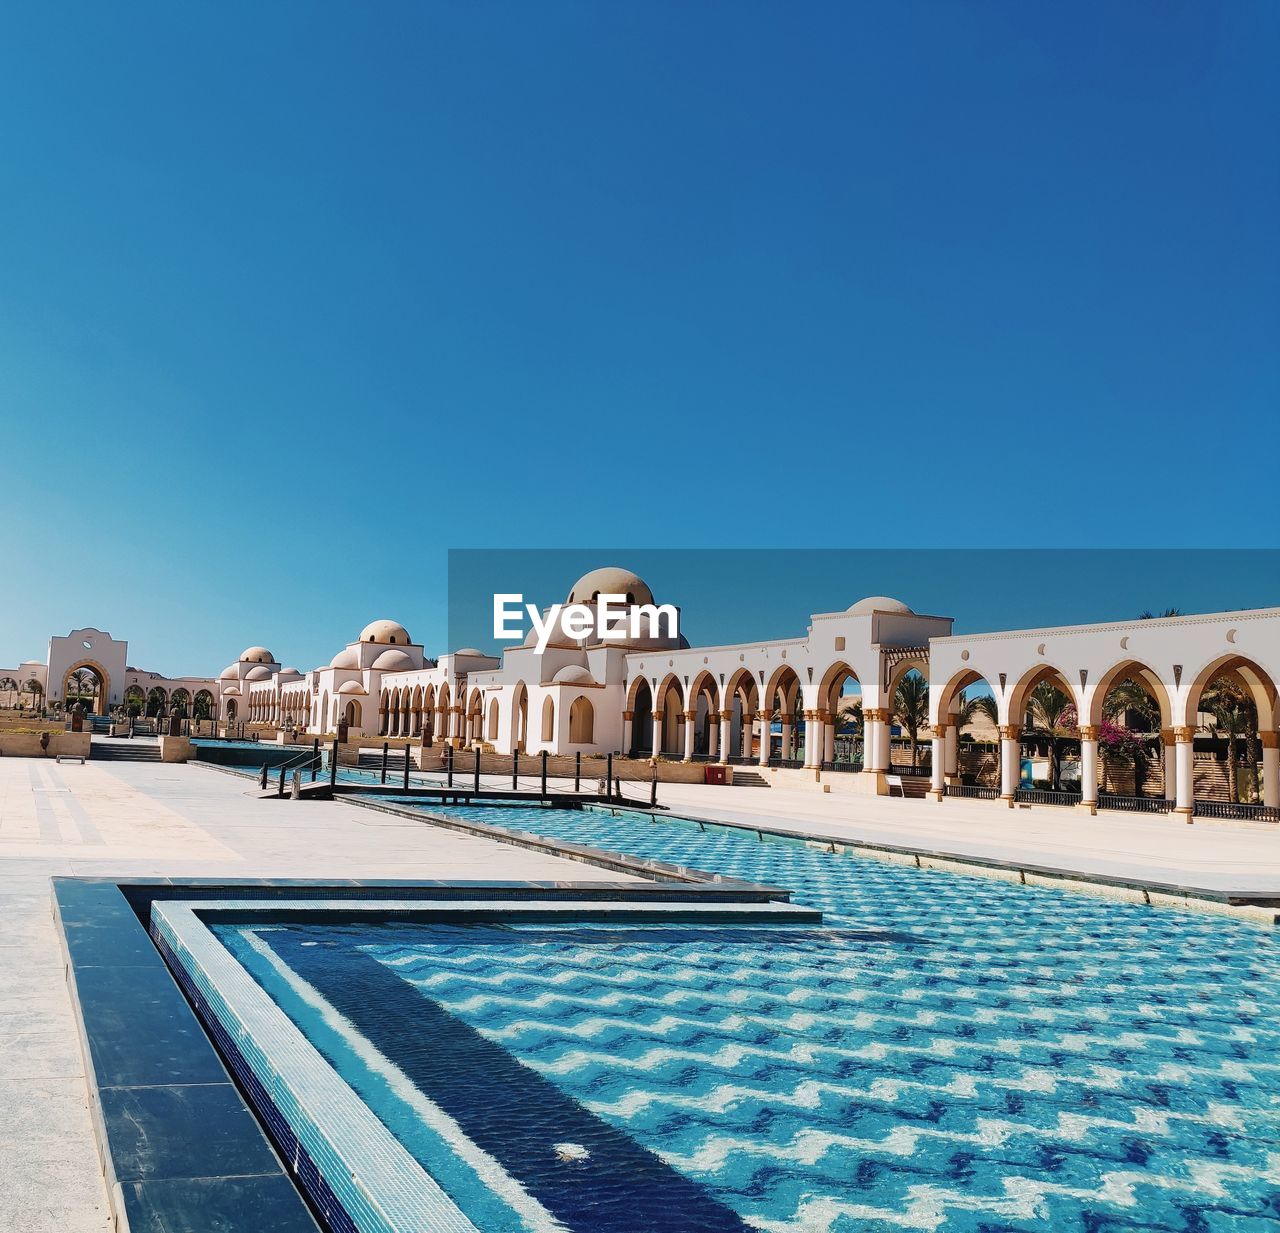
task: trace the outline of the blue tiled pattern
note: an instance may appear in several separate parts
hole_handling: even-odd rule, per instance
[[[476,808],[464,816],[793,888],[795,900],[824,909],[826,927],[801,933],[716,930],[617,931],[608,926],[505,931],[440,928],[369,939],[369,951],[446,1008],[714,1192],[754,1225],[771,1230],[1049,1230],[1076,1233],[1135,1228],[1204,1233],[1250,1233],[1280,1227],[1280,953],[1273,933],[1247,925],[882,863],[718,828],[595,813]]]

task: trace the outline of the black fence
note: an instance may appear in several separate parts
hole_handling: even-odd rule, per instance
[[[903,777],[929,777],[932,771],[927,767],[920,767],[916,766],[891,764],[887,773]]]
[[[991,800],[998,799],[1000,794],[999,788],[979,785],[947,784],[944,789],[944,795],[959,798]]]
[[[854,773],[863,771],[863,764],[861,760],[855,761],[833,761],[823,762],[821,767],[823,771],[839,773]]]
[[[803,769],[806,765],[803,759],[784,759],[777,755],[769,757],[768,764],[772,768],[795,769]]]
[[[1164,798],[1100,793],[1098,797],[1098,808],[1100,809],[1139,813],[1162,814],[1169,812],[1174,803]]]
[[[1038,805],[1071,806],[1081,803],[1082,795],[1078,792],[1067,792],[1058,790],[1031,788],[1018,788],[1015,792],[1015,802]]]
[[[1196,800],[1194,804],[1194,816],[1227,820],[1237,820],[1275,823],[1280,821],[1280,808],[1262,805],[1229,803],[1209,800]]]

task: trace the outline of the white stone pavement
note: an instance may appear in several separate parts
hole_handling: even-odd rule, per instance
[[[56,875],[283,877],[516,878],[618,882],[622,875],[346,804],[258,800],[252,784],[208,768],[139,763],[59,765],[47,760],[2,759],[0,767],[0,1173],[0,1231],[88,1233],[109,1228],[107,1204],[87,1110],[85,1078],[51,913],[49,878]],[[1209,887],[1280,890],[1280,828],[1237,824],[1183,826],[1166,818],[1050,809],[1006,810],[987,802],[902,801],[783,788],[762,789],[662,784],[658,800],[678,812],[953,853]]]

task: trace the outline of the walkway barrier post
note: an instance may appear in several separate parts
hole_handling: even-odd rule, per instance
[[[656,765],[652,771],[650,801],[650,807],[655,809],[657,801],[657,769]]]
[[[277,793],[277,798],[283,798],[286,778],[286,769],[284,764],[281,764],[279,771]]]
[[[473,790],[475,794],[479,795],[480,787],[481,753],[480,747],[477,745],[474,750],[474,763]]]
[[[310,770],[310,776],[311,782],[315,782],[321,762],[319,750],[319,740],[316,736],[313,740],[312,758]]]
[[[575,793],[580,792],[581,766],[581,760],[582,758],[581,751],[575,751],[575,766],[574,789]]]
[[[339,742],[335,735],[330,755],[330,785],[331,789],[336,787],[337,780],[338,760],[338,752]]]
[[[300,799],[301,795],[301,770],[295,770],[292,776],[291,785],[291,799],[296,800]]]
[[[260,783],[260,789],[265,790],[267,786],[268,772],[269,771],[268,762],[264,759],[261,770]]]
[[[613,796],[613,752],[607,753],[607,763],[606,786],[607,795]]]
[[[512,792],[518,790],[519,751],[518,750],[513,751],[512,760]]]
[[[389,742],[384,741],[382,749],[381,776],[381,783],[386,784],[387,778],[389,747]]]
[[[454,746],[451,744],[447,746],[447,787],[453,788],[454,759]]]
[[[545,798],[547,794],[547,777],[548,753],[545,749],[541,751],[540,759],[541,763],[540,780],[540,797]]]
[[[409,780],[410,772],[410,755],[409,746],[406,744],[403,751],[404,755],[403,786],[404,790],[408,791],[410,784]]]

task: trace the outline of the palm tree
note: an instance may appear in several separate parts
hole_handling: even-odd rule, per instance
[[[1051,785],[1054,790],[1060,790],[1060,749],[1061,741],[1077,735],[1075,707],[1066,693],[1048,681],[1042,681],[1031,692],[1028,702],[1028,715],[1031,727],[1046,737],[1050,745]]]
[[[1175,617],[1183,615],[1182,610],[1175,607],[1167,607],[1158,613],[1154,613],[1150,610],[1145,610],[1139,614],[1139,619],[1143,620],[1160,619]]]
[[[978,715],[985,716],[998,733],[999,723],[998,705],[993,695],[989,694],[974,697],[970,697],[965,690],[958,695],[955,718],[957,731],[961,731],[970,726]]]
[[[906,731],[910,741],[911,761],[914,770],[917,766],[919,732],[928,723],[929,687],[927,680],[918,672],[910,671],[900,680],[895,691],[893,702],[893,713],[902,728]]]
[[[1255,706],[1247,690],[1232,678],[1223,676],[1214,680],[1202,693],[1199,709],[1211,715],[1211,726],[1215,734],[1227,741],[1227,771],[1229,800],[1233,803],[1238,803],[1239,744],[1243,740],[1249,748],[1256,741],[1257,719]],[[1256,758],[1251,757],[1251,777],[1255,782],[1256,794]]]
[[[68,678],[68,701],[73,696],[80,700],[90,696],[91,687],[96,686],[96,677],[89,671],[83,668],[73,671]]]
[[[21,693],[20,688],[16,679],[11,676],[0,678],[0,690],[6,694]]]
[[[39,699],[43,697],[43,688],[38,680],[32,678],[26,682],[25,688],[25,692],[31,697],[33,709],[38,709],[39,703]]]
[[[1135,792],[1141,796],[1146,781],[1152,741],[1161,724],[1160,706],[1149,690],[1132,678],[1124,678],[1109,691],[1103,703],[1103,717],[1114,723],[1123,715],[1126,719],[1126,726],[1139,741],[1134,750]],[[1128,721],[1128,716],[1137,716],[1144,726],[1136,732]]]

